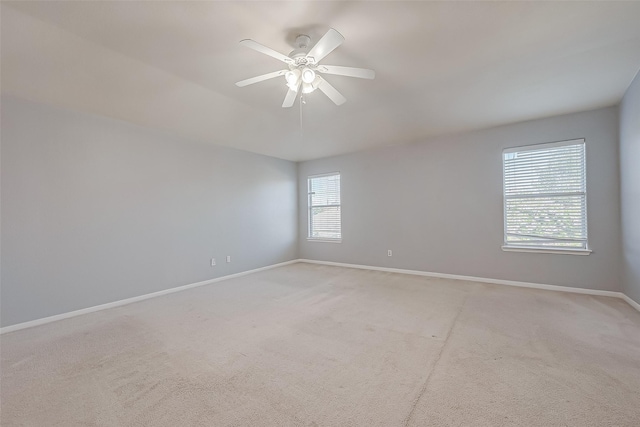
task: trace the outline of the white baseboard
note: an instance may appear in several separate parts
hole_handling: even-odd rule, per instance
[[[640,303],[639,303],[635,301],[624,293],[621,293],[622,296],[621,297],[630,305],[640,312]]]
[[[299,262],[297,259],[280,263],[258,268],[203,281],[176,287],[138,296],[112,302],[56,315],[34,320],[12,325],[0,328],[0,334],[16,331],[57,321],[98,311],[117,307],[149,299],[206,285],[266,270]]]
[[[621,292],[598,290],[525,282],[467,276],[383,267],[304,259],[296,259],[229,275],[142,295],[52,316],[12,325],[0,328],[0,334],[7,333],[45,324],[98,311],[121,306],[165,295],[215,283],[234,278],[299,262],[307,263],[379,271],[414,275],[504,285],[548,290],[620,298],[640,312],[640,304]]]
[[[599,290],[553,285],[498,279],[487,278],[421,271],[362,265],[335,262],[304,259],[298,259],[299,262],[343,267],[387,272],[451,279],[503,285],[529,288],[592,295],[619,298],[624,300],[637,310],[640,311],[640,305],[622,292]]]

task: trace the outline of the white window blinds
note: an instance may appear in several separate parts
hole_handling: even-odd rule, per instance
[[[573,249],[587,249],[586,181],[585,160],[585,143],[582,139],[577,140],[508,149],[503,151],[504,213],[504,242],[506,247]]]
[[[314,176],[308,177],[308,182],[309,232],[308,237],[311,239],[341,239],[341,217],[340,194],[340,173],[333,173],[325,175]]]

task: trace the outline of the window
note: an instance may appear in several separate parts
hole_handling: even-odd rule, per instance
[[[322,240],[339,242],[341,238],[341,217],[340,194],[340,173],[331,173],[331,174],[312,176],[308,178],[308,206],[309,210],[308,214],[308,239],[313,240]]]
[[[504,229],[504,244],[503,249],[588,254],[587,235],[585,149],[584,139],[506,149],[503,153]]]

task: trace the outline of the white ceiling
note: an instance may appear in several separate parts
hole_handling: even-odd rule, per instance
[[[305,160],[381,146],[415,142],[426,137],[613,105],[620,100],[640,66],[640,2],[239,2],[1,2],[1,89],[5,94],[117,118],[205,142],[237,148],[291,160]],[[250,38],[288,55],[297,34],[306,33],[316,42],[331,26],[344,35],[347,40],[321,63],[371,68],[378,73],[374,81],[327,75],[328,79],[349,101],[337,108],[319,90],[308,96],[303,113],[304,129],[301,134],[299,104],[290,109],[280,108],[286,91],[283,77],[239,89],[233,82],[284,68],[279,61],[239,45],[241,39]]]

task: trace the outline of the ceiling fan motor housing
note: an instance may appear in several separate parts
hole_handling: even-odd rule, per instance
[[[289,64],[290,68],[301,67],[315,64],[314,58],[307,56],[309,48],[310,37],[306,35],[298,35],[295,44],[298,47],[292,51],[288,56],[294,60],[293,64]]]

